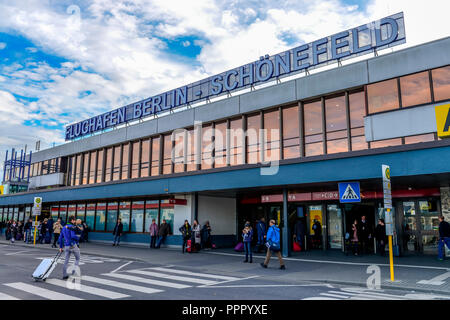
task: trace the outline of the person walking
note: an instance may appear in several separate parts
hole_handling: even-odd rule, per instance
[[[185,220],[184,224],[179,228],[179,230],[182,235],[183,241],[182,248],[182,252],[184,255],[186,245],[188,240],[191,238],[191,232],[192,232],[190,224],[189,225],[188,220]]]
[[[32,220],[31,218],[25,223],[24,230],[24,242],[29,243],[31,237],[32,225]]]
[[[439,218],[440,223],[439,224],[439,233],[438,254],[438,260],[440,261],[444,261],[444,250],[445,244],[449,250],[450,248],[450,225],[447,221],[446,223],[444,216],[440,215]]]
[[[156,241],[158,234],[158,226],[155,221],[155,219],[152,219],[152,222],[149,229],[151,241],[150,246],[150,248],[155,248],[156,246]]]
[[[208,250],[209,249],[212,247],[211,242],[211,227],[209,221],[206,221],[201,230],[201,235],[202,249]]]
[[[53,228],[53,232],[54,238],[52,246],[52,248],[56,248],[57,247],[56,244],[58,242],[61,232],[62,229],[61,220],[59,217],[58,220],[54,223]]]
[[[10,237],[11,235],[10,242],[13,243],[14,243],[17,235],[18,229],[17,230],[17,225],[15,221],[16,220],[12,220],[9,228],[10,230]]]
[[[156,249],[157,247],[159,249],[161,245],[162,244],[164,243],[167,236],[168,235],[170,234],[170,225],[165,221],[167,220],[163,219],[163,223],[160,225],[158,233],[158,240],[156,245]]]
[[[377,249],[379,252],[381,256],[385,256],[386,233],[386,231],[384,219],[378,219],[378,224],[375,229],[375,236],[377,245]]]
[[[78,246],[78,240],[79,238],[76,233],[75,216],[69,216],[69,222],[63,227],[58,241],[59,243],[60,252],[62,253],[64,248],[65,255],[65,259],[63,269],[63,280],[68,279],[67,269],[71,254],[73,254],[75,258],[75,267],[79,269],[80,255],[80,250]],[[73,273],[76,271],[74,269]]]
[[[352,228],[352,234],[351,238],[352,250],[353,253],[356,257],[358,255],[359,239],[359,234],[358,221],[355,219],[353,224],[352,225],[351,230]]]
[[[263,247],[264,247],[266,235],[266,229],[265,218],[263,217],[262,216],[258,222],[257,221],[256,227],[257,235],[256,252],[259,253],[260,253]]]
[[[195,248],[195,252],[197,252],[200,250],[201,244],[201,227],[198,222],[198,221],[194,219],[192,227],[192,236],[191,243],[194,247]],[[193,252],[193,250],[190,251]]]
[[[244,243],[245,258],[244,263],[248,263],[246,262],[252,263],[252,254],[251,245],[253,238],[253,230],[249,221],[247,221],[243,230],[242,231],[243,245]],[[250,260],[248,259],[249,257],[250,255]]]
[[[113,231],[114,241],[113,246],[119,246],[120,242],[120,239],[123,234],[123,225],[120,218],[119,218],[115,226]]]
[[[269,228],[267,232],[267,237],[266,235],[267,242],[266,247],[267,245],[267,252],[265,260],[261,265],[263,268],[267,268],[268,264],[269,264],[272,253],[276,254],[279,260],[281,270],[284,270],[285,268],[284,262],[281,256],[281,251],[280,253],[281,248],[280,243],[280,229],[276,226],[275,222],[276,221],[272,219],[269,223]]]
[[[372,229],[369,224],[366,220],[366,216],[364,215],[362,216],[361,217],[361,222],[359,225],[360,238],[359,238],[361,245],[361,252],[362,254],[367,253],[369,253],[370,242],[374,240],[372,240],[373,235],[372,233]]]

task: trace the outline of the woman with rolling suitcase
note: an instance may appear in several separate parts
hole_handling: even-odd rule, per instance
[[[184,224],[179,228],[179,230],[182,235],[183,242],[182,247],[182,253],[184,253],[188,240],[190,240],[191,236],[191,227],[188,222],[188,220],[185,220]]]

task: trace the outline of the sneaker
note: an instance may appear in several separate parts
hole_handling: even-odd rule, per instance
[[[62,280],[66,280],[70,277],[68,276],[64,276],[63,275]]]
[[[284,265],[282,265],[282,267],[281,265],[279,269],[284,270],[286,269]]]
[[[267,265],[263,264],[265,263],[260,263],[261,267],[266,268],[267,268]]]

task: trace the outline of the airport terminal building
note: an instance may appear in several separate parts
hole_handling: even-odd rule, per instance
[[[241,231],[246,220],[253,222],[260,218],[275,219],[281,228],[284,252],[290,251],[294,224],[299,219],[303,220],[309,235],[313,218],[319,220],[322,226],[322,243],[320,250],[343,250],[346,235],[353,221],[365,215],[374,228],[383,206],[382,164],[390,165],[396,242],[402,252],[409,251],[422,253],[437,252],[437,216],[443,213],[450,221],[450,140],[439,138],[435,107],[450,104],[450,37],[343,65],[337,63],[334,67],[285,81],[278,80],[259,88],[250,88],[242,94],[235,94],[230,90],[237,81],[237,74],[226,75],[224,85],[227,95],[219,99],[143,119],[34,153],[31,160],[28,191],[0,196],[0,219],[22,220],[30,215],[34,197],[43,197],[43,215],[63,218],[74,215],[86,221],[90,228],[90,241],[112,241],[111,233],[118,218],[123,220],[125,234],[121,242],[149,245],[149,228],[152,218],[160,223],[164,218],[171,225],[171,234],[166,241],[166,245],[180,245],[182,241],[179,228],[185,220],[198,219],[202,226],[207,220],[211,223],[213,240],[220,247],[232,246],[241,240]],[[341,203],[337,183],[347,181],[360,182],[360,202]],[[186,93],[174,91],[171,99],[182,102]],[[135,116],[145,112],[144,105],[134,106]],[[73,127],[67,130],[70,140],[78,128]],[[109,116],[118,119],[128,112]],[[78,131],[85,131],[80,124]]]

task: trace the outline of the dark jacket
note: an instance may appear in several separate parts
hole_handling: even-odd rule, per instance
[[[48,225],[44,223],[42,223],[41,226],[40,233],[43,235],[45,235],[47,231]]]
[[[369,238],[369,235],[372,235],[372,231],[370,226],[367,220],[366,220],[364,224],[362,221],[359,223],[358,224],[359,232],[359,236],[362,238],[359,240],[365,240]]]
[[[305,228],[303,222],[300,220],[298,220],[295,226],[295,228],[294,232],[297,238],[300,238],[304,236],[305,234]]]
[[[322,227],[319,221],[316,221],[313,225],[312,229],[313,229],[315,237],[316,235],[317,237],[322,235]]]
[[[386,230],[385,225],[380,225],[378,224],[375,229],[375,236],[377,241],[384,241],[385,243],[386,235]]]
[[[201,231],[201,239],[204,241],[208,241],[206,240],[210,237],[211,231],[211,227],[205,224],[204,226],[203,224],[203,227]]]
[[[439,237],[441,238],[450,237],[450,224],[448,222],[444,221],[443,221],[439,223]]]
[[[52,218],[50,218],[47,223],[48,232],[53,233],[53,229],[54,221]]]
[[[162,223],[160,226],[158,233],[159,236],[167,236],[170,232],[170,225],[167,223]]]
[[[242,232],[243,242],[251,242],[253,237],[253,229],[249,229],[247,233]]]
[[[187,226],[187,228],[185,224],[183,224],[179,229],[179,230],[182,234],[185,239],[187,239],[191,237],[191,234],[192,232],[190,224],[188,222]]]
[[[32,227],[32,222],[29,221],[25,223],[24,230],[27,231],[25,230],[30,230]]]
[[[264,236],[266,233],[266,226],[264,222],[260,221],[258,221],[256,225],[257,232],[258,236]]]
[[[121,223],[116,223],[116,225],[113,231],[113,235],[122,235],[123,233],[123,224]]]

